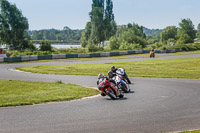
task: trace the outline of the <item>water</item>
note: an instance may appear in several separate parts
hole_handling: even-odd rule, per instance
[[[0,48],[6,48],[6,45],[2,44],[4,45],[0,45]]]
[[[77,45],[67,44],[51,44],[51,46],[57,48],[57,49],[68,48],[76,48],[74,47],[78,48],[81,48],[81,45]],[[7,46],[4,45],[0,45],[0,48],[4,48]],[[35,44],[38,49],[40,45],[41,44]]]
[[[51,46],[57,48],[57,49],[68,48],[76,48],[74,47],[78,48],[81,48],[81,45],[77,45],[65,44],[51,44]],[[41,44],[35,44],[38,49],[40,45]]]

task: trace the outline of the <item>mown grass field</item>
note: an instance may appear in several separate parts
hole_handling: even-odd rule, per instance
[[[95,95],[99,93],[99,91],[94,89],[82,87],[77,85],[69,84],[65,84],[61,82],[54,82],[50,83],[46,82],[36,82],[24,81],[4,80],[0,80],[0,107],[14,106],[25,105],[30,105],[34,104],[50,102],[59,101],[67,101],[75,99],[79,99],[81,98],[90,96]]]
[[[189,58],[167,59],[157,60],[137,61],[127,62],[111,63],[107,63],[87,64],[83,64],[65,65],[45,66],[41,66],[25,67],[17,68],[18,70],[36,73],[50,74],[69,75],[97,75],[100,73],[108,74],[107,73],[109,69],[110,71],[110,67],[114,65],[115,66],[119,68],[121,67],[125,69],[129,77],[148,77],[169,78],[181,78],[196,79],[200,79],[200,57],[191,57],[193,58]]]

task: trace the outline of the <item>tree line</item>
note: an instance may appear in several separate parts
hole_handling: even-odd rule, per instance
[[[92,7],[90,14],[90,21],[86,25],[85,29],[82,33],[81,42],[82,47],[87,47],[90,51],[94,51],[105,48],[112,50],[117,49],[122,49],[120,50],[128,49],[126,50],[135,49],[142,49],[147,47],[152,48],[164,48],[170,46],[192,43],[194,43],[194,39],[196,38],[200,39],[200,23],[196,31],[191,19],[182,19],[180,23],[179,22],[179,27],[173,26],[169,26],[162,30],[157,29],[155,30],[150,30],[146,28],[135,23],[132,24],[130,23],[126,25],[117,26],[117,25],[114,19],[113,8],[113,4],[112,0],[93,0]],[[109,40],[109,44],[108,47],[102,47],[100,44],[106,40]]]
[[[73,30],[66,26],[62,29],[64,30],[51,29],[49,29],[39,30],[29,31],[29,35],[30,35],[32,40],[49,40],[54,41],[56,40],[58,42],[80,42],[81,34],[83,30]]]
[[[9,49],[12,50],[24,51],[27,50],[36,50],[35,46],[31,40],[55,40],[67,42],[80,42],[83,48],[86,48],[90,51],[94,51],[106,49],[112,50],[116,49],[125,50],[141,49],[154,48],[166,49],[170,46],[179,46],[185,44],[194,43],[194,39],[200,40],[200,23],[196,30],[192,22],[189,18],[183,19],[179,23],[179,27],[173,26],[168,26],[164,29],[160,30],[159,29],[151,30],[148,29],[135,23],[129,23],[126,25],[117,25],[113,11],[113,4],[112,0],[92,0],[91,11],[89,13],[90,21],[86,23],[85,30],[73,30],[66,26],[62,30],[58,30],[54,29],[33,31],[28,31],[29,27],[28,20],[16,6],[15,4],[11,4],[6,0],[0,0],[0,44],[6,44]],[[106,41],[110,43],[106,46],[100,44]],[[49,46],[49,42],[44,42],[47,43]]]

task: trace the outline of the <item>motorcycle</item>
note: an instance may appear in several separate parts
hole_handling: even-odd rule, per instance
[[[126,83],[131,84],[131,82],[127,75],[125,71],[125,69],[121,68],[120,68],[116,71],[116,75],[120,75],[123,81],[124,80]]]
[[[121,89],[118,89],[113,82],[109,82],[109,80],[105,78],[104,78],[100,80],[98,85],[98,89],[105,95],[107,95],[112,99],[114,100],[118,98],[119,96],[119,98],[123,98],[124,96],[124,95]]]
[[[130,92],[131,91],[128,80],[126,79],[129,77],[126,78],[125,70],[121,68],[120,68],[116,71],[116,75],[117,74],[115,78],[115,82],[117,83],[118,88],[120,88],[126,93]]]
[[[153,58],[151,57],[155,58],[155,54],[154,51],[151,51],[150,54],[150,58]]]

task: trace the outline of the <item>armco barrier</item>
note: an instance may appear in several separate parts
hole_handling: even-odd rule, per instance
[[[48,55],[38,55],[30,56],[14,57],[0,57],[0,62],[16,62],[27,61],[42,60],[53,59],[57,59],[74,58],[81,58],[98,57],[104,57],[113,56],[124,55],[139,54],[144,53],[148,53],[151,51],[149,50],[131,50],[133,51],[129,51],[113,52],[97,53],[91,53],[87,54],[89,53],[83,54],[64,54]],[[174,49],[172,50],[156,50],[155,53],[170,53],[179,52],[183,50],[181,49]]]
[[[101,58],[102,57],[105,57],[110,56],[110,52],[106,52],[104,53],[100,53]]]
[[[161,53],[161,50],[155,50],[155,53]]]
[[[134,54],[136,54],[136,51],[132,50],[134,51],[128,51],[128,53],[129,55]]]
[[[150,53],[150,50],[143,50],[143,53]]]
[[[56,55],[52,55],[52,59],[65,59],[66,57],[66,55],[64,54],[54,54]]]
[[[101,54],[99,53],[90,53],[90,57],[101,57]]]
[[[89,58],[90,56],[90,54],[78,54],[78,58]]]
[[[38,55],[38,60],[45,60],[52,59],[52,55]]]
[[[4,62],[4,58],[2,57],[0,57],[0,62]]]
[[[119,56],[119,52],[110,52],[110,56]]]
[[[32,55],[34,56],[23,56],[21,57],[21,61],[31,61],[38,60],[38,56],[36,55]]]
[[[136,50],[135,53],[138,54],[142,54],[143,52],[143,50]]]
[[[4,60],[4,62],[21,62],[21,57],[5,57]]]
[[[78,58],[78,54],[66,54],[66,58]]]
[[[127,55],[128,53],[128,51],[123,51],[119,52],[119,55]]]
[[[181,52],[183,50],[181,49],[176,49],[175,48],[176,52]]]

